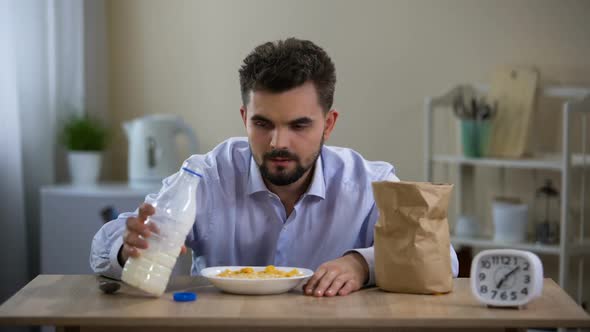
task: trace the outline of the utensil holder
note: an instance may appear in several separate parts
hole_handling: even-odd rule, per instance
[[[464,157],[479,158],[485,156],[489,141],[490,127],[490,121],[464,120],[461,120],[461,137]]]

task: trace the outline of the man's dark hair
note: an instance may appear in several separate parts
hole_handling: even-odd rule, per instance
[[[273,93],[280,93],[302,85],[309,81],[313,82],[318,94],[318,101],[324,112],[328,112],[332,106],[336,80],[335,67],[333,62],[324,50],[310,41],[293,38],[273,42],[268,42],[256,47],[245,59],[239,71],[242,100],[244,106],[248,104],[250,96],[250,91],[267,91]]]

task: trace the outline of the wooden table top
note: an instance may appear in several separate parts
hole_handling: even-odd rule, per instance
[[[387,293],[376,288],[365,289],[343,297],[320,298],[305,296],[298,290],[279,295],[261,296],[245,296],[222,293],[212,286],[202,277],[177,277],[172,281],[168,291],[160,298],[145,297],[126,286],[114,295],[107,295],[98,290],[98,277],[90,275],[39,275],[15,295],[0,306],[0,325],[115,326],[150,326],[271,327],[368,327],[572,327],[590,327],[590,316],[580,307],[552,280],[546,278],[542,297],[535,300],[523,309],[507,309],[489,308],[476,302],[470,291],[468,279],[454,279],[454,292],[436,296]],[[172,301],[172,292],[182,290],[192,291],[198,294],[198,301],[181,303]]]

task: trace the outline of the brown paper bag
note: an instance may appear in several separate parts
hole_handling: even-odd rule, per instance
[[[386,291],[406,293],[427,294],[451,292],[453,285],[450,250],[450,239],[447,212],[453,184],[435,184],[419,182],[393,182],[385,181],[372,183],[375,200],[379,211],[379,218],[374,230],[375,274],[377,286]]]

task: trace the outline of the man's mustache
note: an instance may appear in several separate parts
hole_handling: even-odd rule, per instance
[[[264,154],[264,158],[265,160],[277,158],[287,159],[296,160],[296,161],[299,159],[297,155],[293,154],[287,150],[282,149],[280,150],[273,150],[269,152]]]

